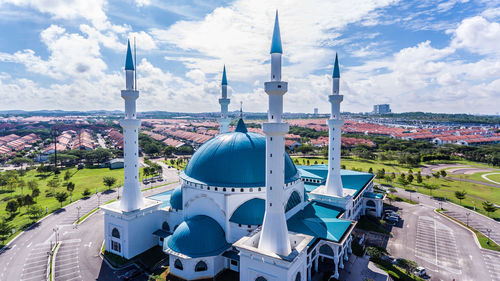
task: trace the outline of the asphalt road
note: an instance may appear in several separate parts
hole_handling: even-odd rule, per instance
[[[425,203],[417,205],[412,205],[405,203],[394,203],[400,210],[402,220],[392,230],[393,235],[388,244],[388,251],[396,258],[401,257],[415,261],[426,268],[431,280],[468,281],[487,280],[500,280],[490,274],[483,252],[476,244],[471,232],[446,218],[434,212],[436,207]],[[500,265],[500,259],[495,259],[490,263],[495,267]]]
[[[73,225],[77,218],[87,213],[101,204],[117,197],[116,189],[111,191],[100,193],[84,200],[80,200],[63,208],[48,216],[28,230],[22,233],[10,244],[0,251],[0,281],[7,280],[46,280],[48,253],[56,241],[61,242],[59,250],[61,255],[56,255],[55,272],[55,280],[111,280],[116,279],[113,272],[98,256],[103,240],[103,216],[101,210],[91,216],[83,223],[77,227]],[[160,185],[169,182],[178,182],[178,177],[176,169],[169,169],[163,174],[167,181],[156,183]],[[150,196],[174,188],[177,184],[172,184],[143,192],[144,196]]]

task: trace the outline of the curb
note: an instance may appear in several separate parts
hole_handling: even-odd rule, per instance
[[[62,246],[62,241],[57,243],[56,243],[55,247],[56,247],[55,251],[53,251],[53,253],[51,256],[52,265],[50,269],[50,271],[48,270],[51,274],[48,274],[48,278],[47,279],[48,281],[52,281],[52,279],[56,280],[55,279],[55,260],[57,253],[60,248],[61,244]],[[52,275],[53,278],[52,278],[49,277]]]

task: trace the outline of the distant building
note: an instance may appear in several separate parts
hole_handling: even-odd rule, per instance
[[[314,115],[318,115],[318,108],[314,108]]]
[[[391,113],[390,105],[388,104],[378,104],[373,106],[373,114],[382,114]]]

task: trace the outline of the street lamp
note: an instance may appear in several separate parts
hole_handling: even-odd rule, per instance
[[[487,238],[488,238],[487,243],[488,244],[489,244],[490,236],[490,232],[493,230],[489,229],[486,229],[487,233],[488,233]]]
[[[442,206],[442,202],[439,202],[440,208],[440,210],[443,210]]]
[[[57,228],[53,228],[53,231],[55,235],[56,245],[58,242],[58,228],[56,227]]]
[[[466,212],[466,216],[467,218],[466,223],[467,221],[466,225],[469,226],[469,220],[470,212]]]
[[[417,196],[418,204],[419,202],[419,196]]]
[[[81,206],[78,206],[76,207],[77,211],[77,218],[76,229],[78,226],[78,222],[80,218],[80,212]]]
[[[472,202],[474,206],[474,211],[476,211],[476,206],[474,201],[472,201]]]
[[[100,205],[100,197],[103,195],[101,194],[97,194],[98,200],[98,206],[97,207],[101,206]]]

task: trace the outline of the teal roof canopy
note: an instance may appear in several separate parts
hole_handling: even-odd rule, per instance
[[[182,186],[177,186],[179,187],[175,188],[170,197],[170,206],[174,209],[178,210],[182,210],[183,208],[183,207]]]
[[[235,210],[231,216],[230,221],[234,223],[245,225],[262,225],[263,220],[265,212],[265,199],[255,198],[250,200],[249,200],[242,204]]]
[[[288,230],[295,232],[313,236],[318,238],[327,239],[335,242],[339,242],[348,230],[352,222],[348,220],[339,219],[337,218],[343,211],[342,209],[329,205],[314,201],[313,201],[287,221]]]
[[[185,220],[179,225],[172,235],[168,237],[166,242],[168,247],[173,251],[184,254],[191,257],[205,257],[218,255],[230,247],[230,246],[225,239],[225,232],[216,220],[204,215],[198,215]]]
[[[278,17],[278,11],[276,11],[275,23],[273,32],[271,48],[270,53],[278,53],[282,54],[282,46],[280,32]]]
[[[337,53],[336,53],[334,65],[334,68],[332,77],[335,78],[340,78],[340,72],[339,68],[338,57]]]
[[[236,131],[217,135],[199,147],[192,157],[181,176],[184,179],[196,183],[200,183],[213,186],[226,187],[265,187],[266,138],[260,134],[252,132],[241,132],[238,128]],[[284,182],[288,183],[299,179],[299,174],[293,162],[287,153],[285,153],[284,165],[285,171]]]
[[[224,85],[227,85],[227,80],[226,73],[225,64],[223,70],[222,83],[220,84]]]
[[[383,199],[384,194],[375,192],[364,192],[363,195],[363,197],[367,198],[378,199]]]
[[[130,45],[130,41],[128,41],[127,50],[126,61],[125,66],[125,70],[135,70],[134,64],[131,51]]]

